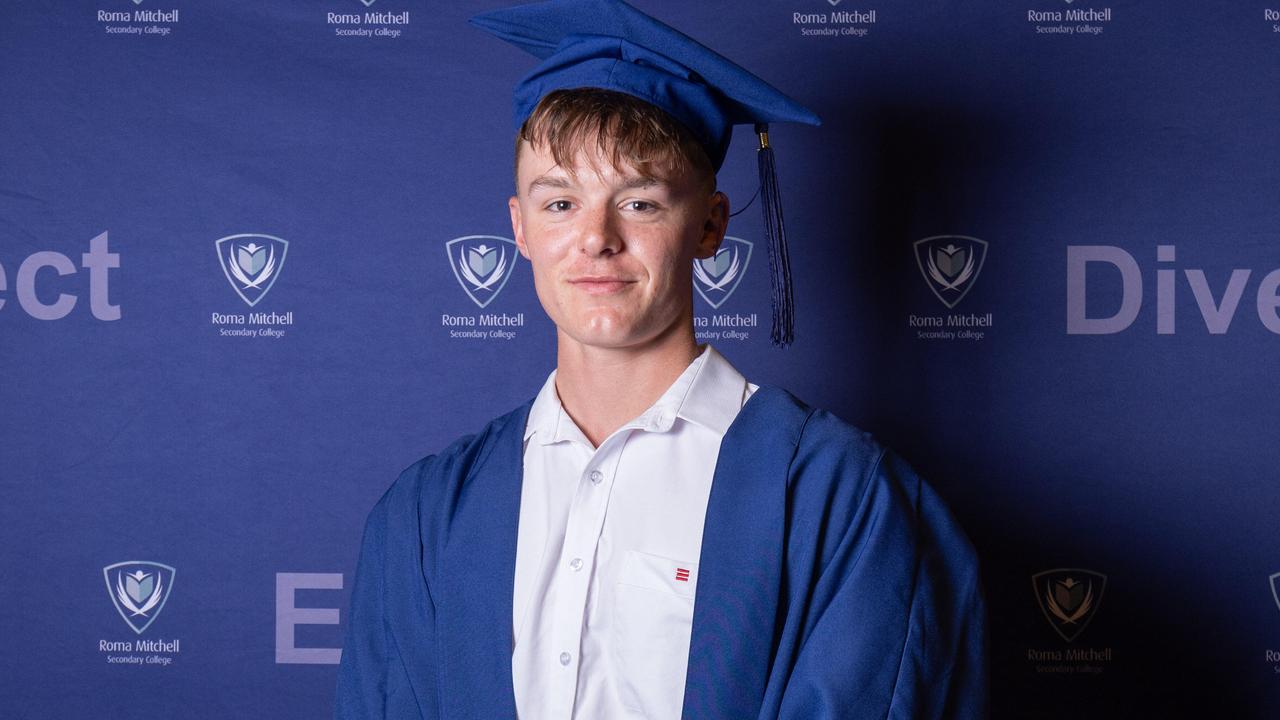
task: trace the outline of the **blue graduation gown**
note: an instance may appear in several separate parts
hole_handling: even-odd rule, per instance
[[[784,390],[764,385],[746,403],[722,440],[705,520],[682,717],[686,720],[980,718],[986,715],[985,613],[974,551],[937,496],[904,462],[845,421],[803,404]],[[513,584],[523,464],[523,435],[530,402],[406,470],[371,511],[365,530],[337,684],[337,719],[395,718],[492,720],[516,717],[511,673]]]

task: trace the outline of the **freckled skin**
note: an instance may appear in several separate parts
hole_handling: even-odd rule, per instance
[[[592,348],[640,351],[670,346],[674,340],[692,346],[692,260],[712,256],[724,238],[728,219],[728,200],[721,192],[708,193],[693,176],[658,170],[656,178],[646,179],[631,165],[614,168],[605,157],[579,154],[570,170],[557,165],[549,152],[521,143],[516,194],[508,201],[517,248],[531,262],[538,298],[558,329],[559,343]]]

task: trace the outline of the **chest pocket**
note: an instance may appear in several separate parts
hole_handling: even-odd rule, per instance
[[[619,572],[614,590],[614,648],[616,664],[621,670],[617,682],[620,703],[652,720],[676,720],[680,717],[687,666],[697,575],[697,564],[631,550],[627,552]]]

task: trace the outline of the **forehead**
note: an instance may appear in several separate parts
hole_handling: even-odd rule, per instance
[[[680,172],[672,162],[639,162],[614,152],[614,148],[606,146],[602,148],[590,143],[580,146],[567,164],[558,163],[549,147],[520,140],[517,158],[517,179],[520,193],[529,190],[530,184],[540,180],[553,179],[564,182],[540,183],[539,186],[590,183],[594,182],[610,185],[663,185],[675,188],[690,184],[693,179],[688,172]]]

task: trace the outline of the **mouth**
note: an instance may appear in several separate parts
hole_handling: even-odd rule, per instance
[[[582,276],[568,281],[572,286],[591,295],[604,295],[616,293],[625,289],[636,281],[616,276]]]

